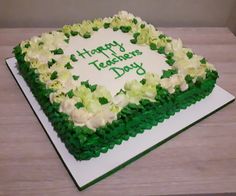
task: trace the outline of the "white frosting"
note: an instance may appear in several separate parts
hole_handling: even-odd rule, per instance
[[[84,109],[82,108],[80,109],[74,109],[71,113],[71,117],[74,122],[78,125],[84,125],[88,120],[91,116],[91,114]]]
[[[74,75],[79,75],[80,77],[77,82],[78,84],[82,81],[88,80],[92,84],[96,84],[104,86],[110,91],[113,96],[122,89],[127,81],[136,79],[140,80],[145,76],[136,74],[136,69],[131,70],[125,73],[121,78],[115,79],[116,75],[115,71],[109,70],[110,67],[105,68],[100,71],[93,65],[89,65],[88,63],[97,60],[100,62],[104,62],[108,60],[108,58],[102,54],[96,54],[91,57],[84,59],[78,56],[76,51],[82,51],[84,47],[85,49],[90,50],[97,48],[99,46],[104,46],[104,44],[113,42],[114,40],[120,43],[123,43],[126,50],[125,52],[120,52],[118,48],[114,48],[115,52],[120,55],[139,49],[143,54],[124,61],[119,62],[112,66],[119,67],[123,67],[131,64],[134,62],[143,63],[143,68],[148,72],[156,73],[161,75],[163,70],[170,69],[169,65],[165,61],[165,57],[155,51],[150,50],[149,46],[139,45],[133,44],[129,42],[133,37],[129,34],[124,33],[120,31],[115,32],[111,29],[105,29],[101,28],[98,32],[94,33],[92,37],[88,39],[85,39],[79,36],[71,37],[70,42],[68,46],[64,48],[64,53],[67,55],[74,54],[78,60],[77,62],[72,62],[73,68],[71,71]],[[111,53],[109,50],[109,56]]]
[[[59,111],[62,112],[69,114],[75,109],[76,109],[75,106],[75,101],[72,99],[66,99],[62,101],[60,105]]]
[[[86,125],[90,128],[94,130],[95,129],[106,124],[108,122],[112,123],[111,122],[116,119],[116,113],[110,111],[109,107],[105,106],[104,106],[102,110],[98,113],[94,114],[96,115],[91,116],[91,117],[86,123]]]
[[[129,101],[125,95],[126,94],[119,94],[113,97],[113,103],[118,106],[121,107],[123,107],[127,105]]]

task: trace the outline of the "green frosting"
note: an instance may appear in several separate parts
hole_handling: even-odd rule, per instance
[[[51,51],[51,52],[56,55],[64,54],[64,51],[60,48],[56,49]]]
[[[55,71],[51,74],[50,78],[51,80],[55,80],[58,76],[58,75],[57,71]]]
[[[161,78],[170,78],[172,75],[177,74],[178,70],[177,72],[177,69],[169,69],[167,70],[163,70],[163,74],[162,74]]]
[[[215,71],[207,70],[205,79],[198,78],[194,84],[193,79],[190,75],[186,75],[185,79],[189,87],[186,91],[182,92],[177,86],[173,95],[159,85],[156,86],[157,94],[155,98],[155,102],[145,99],[140,100],[140,104],[129,104],[122,109],[117,115],[117,119],[109,123],[102,127],[97,128],[95,133],[92,129],[85,126],[76,126],[70,119],[68,115],[59,111],[59,104],[50,102],[49,95],[53,90],[46,87],[46,85],[40,81],[38,73],[31,67],[29,62],[25,61],[25,54],[23,52],[19,44],[13,51],[18,62],[20,72],[29,86],[31,90],[44,112],[48,117],[59,137],[65,145],[70,153],[78,160],[87,160],[93,157],[98,157],[100,153],[104,153],[115,146],[121,144],[123,141],[142,133],[168,118],[181,110],[186,108],[210,94],[214,87],[219,74]],[[91,62],[90,64],[99,70],[110,66],[119,60],[124,60],[133,56],[142,54],[138,51],[132,51],[121,56],[108,56],[106,51],[112,51],[112,47],[118,47],[120,51],[125,52],[124,44],[113,41],[97,48],[90,50],[77,51],[77,56],[73,55],[70,56],[71,61],[75,62],[82,58],[87,58],[97,53],[101,53],[111,61],[103,62]],[[140,75],[145,73],[141,63],[135,62],[133,64],[124,66],[122,69],[113,68],[113,71],[119,76],[133,69]],[[151,43],[150,48],[155,51],[166,56],[166,62],[171,66],[175,63],[173,58],[174,54],[165,52],[165,47],[158,47],[155,43]],[[176,69],[172,68],[168,70],[163,71],[161,78],[168,78],[177,73]],[[120,30],[125,33],[132,31],[131,26],[121,26],[119,27],[112,27],[114,31]],[[87,80],[80,83],[93,92],[97,89],[97,85],[91,85]],[[71,36],[81,35],[76,31],[71,31],[65,34],[66,38],[64,42],[68,43]],[[141,33],[135,32],[131,43],[136,44]],[[56,55],[64,54],[62,48],[50,51]],[[107,104],[108,100],[104,97],[99,97],[100,104]],[[73,90],[69,90],[66,95],[71,99],[74,95]],[[172,40],[167,39],[166,35],[162,34],[158,37],[168,42]],[[54,71],[49,79],[53,80],[57,78],[57,72]],[[84,107],[83,103],[78,102],[74,105],[78,108]],[[50,68],[56,61],[53,59],[47,63]],[[91,33],[87,32],[83,34],[83,38],[89,38]],[[102,27],[107,28],[111,27],[111,23],[104,23]],[[193,55],[190,51],[185,55],[190,59]],[[73,67],[68,63],[64,66],[69,70]],[[99,27],[92,27],[92,31],[98,31]],[[206,59],[204,58],[200,62],[206,65]],[[132,23],[137,24],[137,19],[133,18]],[[140,81],[144,85],[147,81],[144,79]],[[73,75],[73,79],[76,80],[80,77]],[[145,27],[145,23],[140,25],[143,30]],[[24,47],[28,48],[31,44],[26,44]]]
[[[56,61],[55,59],[51,59],[51,61],[48,61],[48,65],[49,69],[54,63],[55,65]]]
[[[78,80],[79,78],[79,76],[75,75],[72,76],[74,80]]]
[[[49,102],[49,95],[52,91],[52,89],[48,89],[39,79],[39,74],[34,71],[34,69],[30,68],[30,64],[24,60],[24,56],[19,45],[14,48],[14,52],[18,62],[20,72],[30,87],[32,92],[40,104],[43,110],[48,117],[58,135],[69,151],[77,160],[87,160],[93,157],[98,157],[100,153],[104,153],[115,146],[121,144],[123,140],[127,140],[131,137],[135,137],[136,135],[144,132],[144,130],[150,129],[154,126],[163,121],[182,109],[184,109],[210,94],[214,87],[218,75],[216,71],[207,71],[206,78],[205,80],[199,80],[195,83],[192,82],[191,76],[186,76],[186,80],[190,88],[182,93],[178,88],[174,94],[169,94],[167,90],[158,85],[156,89],[157,91],[156,102],[151,102],[145,99],[141,100],[139,105],[133,104],[129,104],[120,111],[116,120],[101,127],[94,131],[85,126],[82,127],[74,125],[67,114],[59,112],[59,104]],[[87,81],[83,83],[86,87],[94,89]],[[73,96],[73,91],[67,93],[68,97]],[[83,107],[80,103],[76,103],[76,107]]]
[[[193,57],[193,53],[188,51],[186,54],[189,59],[191,59]]]
[[[69,61],[64,67],[68,69],[72,69],[73,67],[70,63]]]
[[[101,105],[107,104],[109,101],[108,102],[107,98],[103,97],[99,97],[99,101]]]
[[[75,95],[74,94],[73,90],[71,90],[67,92],[67,96],[70,98],[71,98]]]
[[[75,105],[78,110],[80,108],[85,106],[83,104],[82,102],[77,102]]]

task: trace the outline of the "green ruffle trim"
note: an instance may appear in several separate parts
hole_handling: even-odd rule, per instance
[[[66,146],[69,152],[78,160],[88,160],[94,157],[98,157],[101,153],[105,153],[116,145],[122,144],[122,141],[127,140],[131,137],[135,137],[136,135],[144,132],[161,122],[183,109],[184,109],[200,100],[210,94],[214,87],[219,74],[215,71],[207,71],[206,78],[205,80],[199,79],[194,84],[190,76],[185,77],[189,86],[188,90],[181,92],[177,87],[174,94],[170,94],[160,86],[157,86],[157,91],[156,102],[151,102],[148,100],[141,100],[139,105],[133,104],[129,104],[118,113],[118,118],[111,123],[99,128],[94,132],[86,126],[81,127],[79,126],[75,126],[67,114],[59,112],[59,104],[50,104],[49,96],[53,89],[47,89],[45,85],[39,79],[39,74],[36,73],[34,69],[30,68],[30,64],[24,60],[25,54],[22,54],[21,46],[17,45],[13,51],[18,62],[20,72],[29,86],[36,99],[37,99],[43,110],[48,117],[59,137]],[[169,75],[175,74],[174,72],[168,71],[165,77],[169,77]]]

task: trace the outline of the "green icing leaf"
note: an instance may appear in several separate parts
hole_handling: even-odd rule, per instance
[[[139,23],[138,22],[136,18],[133,18],[132,22],[135,24]]]
[[[75,36],[79,34],[77,31],[72,31],[70,32],[72,36]]]
[[[64,54],[64,51],[60,48],[56,49],[51,51],[51,52],[56,55]]]
[[[74,96],[73,89],[69,90],[71,91],[68,91],[66,95],[70,98],[72,98]]]
[[[163,39],[161,38],[166,38],[166,35],[162,34],[158,36],[160,37],[158,38]]]
[[[187,75],[185,76],[185,80],[188,84],[192,83],[193,78],[189,75]]]
[[[69,39],[65,39],[63,40],[67,43],[69,43]]]
[[[171,58],[169,59],[167,59],[166,62],[167,63],[171,66],[175,63],[175,60]]]
[[[93,31],[98,31],[98,27],[92,27]]]
[[[150,49],[153,50],[157,50],[157,45],[155,43],[151,43],[150,45]]]
[[[163,47],[159,47],[158,50],[159,55],[160,54],[164,54],[165,52],[165,47],[161,46]]]
[[[133,44],[136,44],[137,43],[137,39],[132,39],[129,41]]]
[[[110,27],[110,23],[104,23],[104,28],[106,29]]]
[[[51,74],[50,79],[51,80],[55,80],[58,76],[58,75],[57,71],[55,71]]]
[[[118,31],[120,29],[117,27],[113,27],[113,31]]]
[[[137,42],[137,38],[140,34],[141,33],[137,32],[133,34],[134,39],[132,39],[129,41],[133,44],[136,44]]]
[[[97,86],[96,84],[94,85],[90,85],[89,87],[92,92],[94,92],[96,90]]]
[[[173,59],[171,58],[175,55],[174,54],[173,52],[169,52],[166,56],[167,59]]]
[[[82,80],[81,85],[83,85],[87,88],[89,88],[92,92],[96,90],[97,85],[96,84],[94,85],[90,85],[88,81],[87,79],[87,81],[83,81]]]
[[[30,43],[28,42],[29,43],[25,44],[25,46],[23,47],[28,48],[30,47]]]
[[[70,34],[68,33],[63,34],[68,38],[70,37]]]
[[[74,76],[72,76],[74,80],[78,80],[80,76],[72,75]]]
[[[87,79],[86,81],[82,81],[81,84],[82,85],[83,85],[88,88],[89,88],[90,85]]]
[[[206,59],[204,58],[200,60],[201,64],[206,64]]]
[[[189,59],[191,59],[193,57],[193,53],[188,51],[186,54]]]
[[[131,26],[121,26],[120,29],[123,33],[127,33],[131,30]]]
[[[143,79],[139,82],[144,85],[146,83],[146,79]]]
[[[86,32],[86,33],[82,36],[86,39],[91,37],[90,33]]]
[[[103,97],[99,97],[99,101],[101,105],[107,104],[108,102],[107,98]]]
[[[48,61],[48,65],[49,69],[55,62],[56,64],[56,60],[55,59],[51,59],[51,61]]]
[[[82,107],[84,107],[83,103],[81,102],[77,102],[75,105],[76,108],[79,109]]]
[[[68,69],[72,69],[73,67],[70,63],[69,61],[64,67]]]
[[[73,53],[72,55],[71,53],[70,58],[73,62],[77,62],[78,61],[75,55]]]
[[[133,34],[133,36],[136,40],[137,38],[140,34],[141,33],[137,32]]]
[[[162,74],[161,78],[168,78],[175,74],[177,74],[177,70],[175,69],[170,69],[166,70],[163,70],[163,74]]]

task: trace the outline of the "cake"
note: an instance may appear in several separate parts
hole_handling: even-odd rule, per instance
[[[194,53],[191,49],[184,47],[180,39],[174,39],[161,32],[152,25],[125,11],[122,11],[112,17],[89,20],[85,20],[81,23],[64,26],[60,29],[23,41],[15,47],[13,52],[17,60],[19,72],[23,77],[63,143],[76,160],[88,160],[108,151],[123,141],[142,133],[150,129],[181,110],[195,103],[210,94],[215,85],[218,74],[215,68],[205,58]]]

